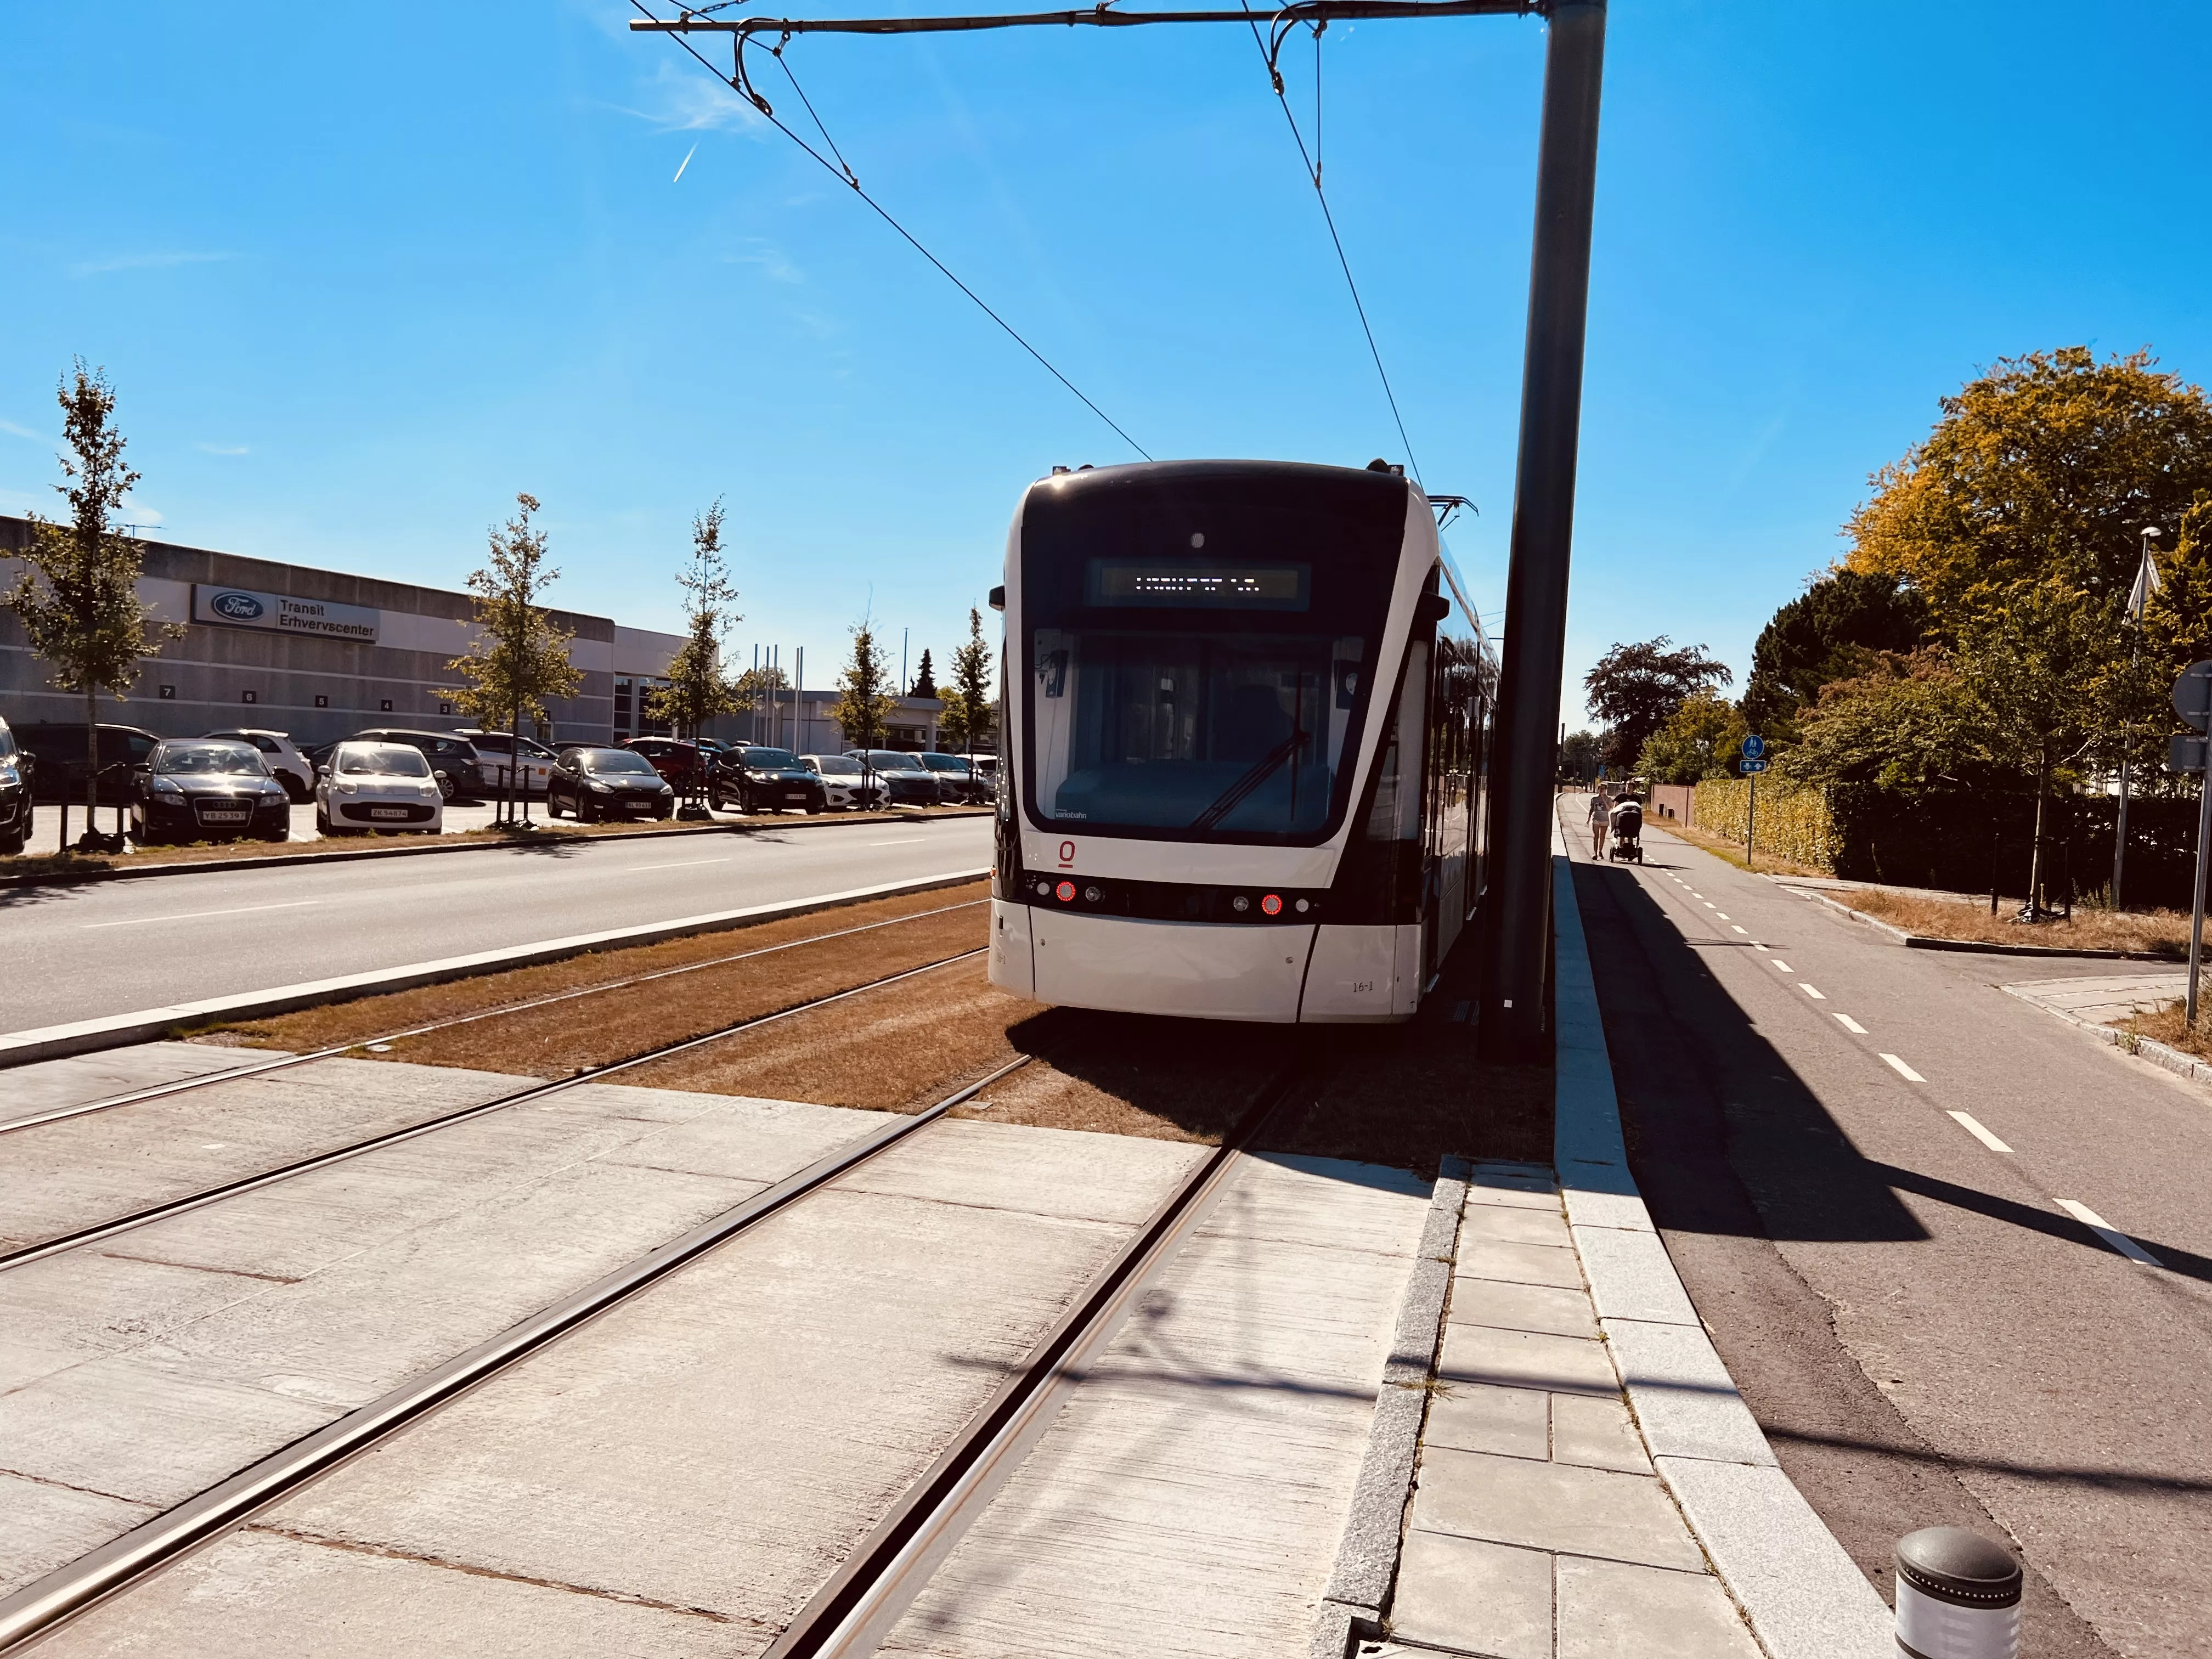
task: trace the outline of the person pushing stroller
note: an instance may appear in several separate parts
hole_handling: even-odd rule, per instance
[[[1611,808],[1609,815],[1613,844],[1608,856],[1614,861],[1643,862],[1640,837],[1643,821],[1642,805],[1634,793],[1625,791]]]

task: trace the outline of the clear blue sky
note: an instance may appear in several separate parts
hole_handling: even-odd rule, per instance
[[[823,682],[862,610],[944,658],[994,580],[1019,491],[1052,465],[1129,459],[1122,445],[846,191],[665,40],[630,35],[615,0],[456,7],[7,7],[1,17],[0,512],[52,502],[54,379],[75,353],[109,368],[143,483],[136,516],[179,541],[457,586],[518,489],[543,497],[568,605],[668,628],[691,514],[726,495],[747,618],[736,637],[806,646],[809,683]],[[1929,6],[1616,0],[1609,46],[1569,683],[1612,641],[1660,634],[1709,644],[1741,673],[1765,617],[1841,550],[1835,532],[1875,470],[1926,431],[1938,396],[2001,355],[2067,343],[2154,349],[2191,380],[2212,375],[2208,13],[2166,0],[2122,9],[2027,0]],[[1223,28],[798,41],[790,59],[861,180],[1155,455],[1248,455],[1352,462],[1402,453],[1250,36]],[[1486,610],[1502,605],[1542,44],[1537,20],[1335,26],[1326,37],[1326,178],[1426,480],[1481,504],[1451,540]],[[1311,47],[1289,52],[1294,104],[1311,111]]]

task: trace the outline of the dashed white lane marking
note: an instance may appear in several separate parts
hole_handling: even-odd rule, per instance
[[[1846,1029],[1855,1034],[1863,1035],[1868,1034],[1867,1030],[1850,1016],[1838,1012],[1834,1016]]]
[[[1746,934],[1748,931],[1740,925],[1731,924],[1733,931],[1740,934]]]
[[[82,925],[88,930],[205,918],[291,908],[301,908],[320,904],[323,901],[296,901],[241,907],[204,912],[161,915]]]
[[[2008,1153],[2013,1150],[1971,1115],[1964,1111],[1950,1110],[1948,1114],[1987,1147],[1995,1152]]]
[[[882,846],[912,843],[928,839],[925,837],[907,837],[872,842],[865,844],[870,846]]]
[[[1716,919],[1723,921],[1729,921],[1732,919],[1723,913],[1719,913],[1716,911]]]
[[[1705,908],[1717,908],[1711,901],[1702,901]]]
[[[1771,965],[1778,970],[1787,974],[1794,972],[1788,963],[1778,958],[1771,958]]]
[[[1907,1080],[1914,1082],[1926,1082],[1925,1079],[1915,1071],[1900,1058],[1893,1054],[1883,1053],[1879,1056],[1900,1075]]]
[[[626,873],[651,872],[696,866],[732,861],[730,857],[715,858],[623,867],[619,872]]]
[[[2163,1265],[2157,1258],[2124,1234],[2113,1228],[2094,1212],[2077,1200],[2062,1198],[2056,1200],[2061,1208],[2096,1233],[2109,1247],[2130,1260],[2142,1265],[2157,1267]]]
[[[1770,951],[1770,947],[1765,944],[1754,942],[1753,948],[1761,952],[1766,952]]]
[[[1813,999],[1818,1000],[1826,1000],[1824,994],[1808,982],[1801,982],[1801,988]]]

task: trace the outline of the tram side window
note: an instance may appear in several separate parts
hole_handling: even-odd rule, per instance
[[[1318,833],[1328,818],[1349,723],[1338,704],[1346,664],[1359,661],[1359,641],[1300,635],[1194,633],[1132,634],[1039,629],[1034,639],[1032,687],[1037,808],[1060,822],[1241,835]]]
[[[1428,645],[1417,641],[1409,648],[1391,732],[1380,764],[1375,792],[1365,829],[1365,838],[1371,842],[1412,842],[1420,838],[1422,721],[1428,675]]]

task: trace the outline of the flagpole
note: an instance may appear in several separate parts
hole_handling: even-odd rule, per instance
[[[2110,905],[2116,913],[2121,908],[2130,781],[2129,749],[2131,740],[2131,726],[2124,726],[2122,754],[2120,760],[2113,872]],[[2131,641],[2131,664],[2139,659],[2142,617],[2150,594],[2157,589],[2158,579],[2152,559],[2151,543],[2161,534],[2156,526],[2145,526],[2142,531],[2142,560],[2128,607],[2135,628]]]

